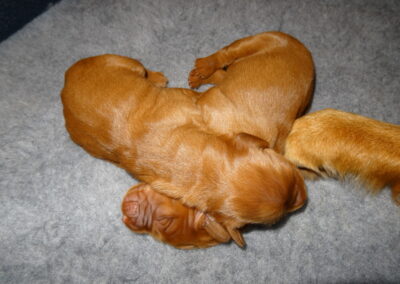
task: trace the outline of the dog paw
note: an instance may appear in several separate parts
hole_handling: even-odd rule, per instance
[[[202,81],[201,75],[198,73],[196,69],[194,69],[189,73],[188,83],[191,88],[197,88],[201,85],[203,84]]]
[[[147,79],[156,86],[159,87],[166,87],[168,83],[168,80],[162,72],[156,72],[148,70],[147,71]]]
[[[195,64],[195,68],[191,71],[189,75],[188,82],[191,88],[196,88],[203,84],[204,80],[210,77],[215,71],[215,65],[213,61],[208,57],[204,57],[206,58],[200,58],[196,59]]]

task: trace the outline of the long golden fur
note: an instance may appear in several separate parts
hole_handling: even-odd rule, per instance
[[[343,178],[347,176],[353,177],[375,193],[386,186],[391,186],[393,200],[400,206],[400,126],[379,121],[351,113],[330,109],[325,109],[304,116],[296,121],[286,143],[285,156],[302,169],[307,176],[315,176]]]
[[[281,155],[270,149],[265,149],[266,144],[279,151],[294,119],[304,110],[310,98],[314,74],[310,54],[298,41],[282,33],[264,33],[232,43],[229,61],[213,68],[214,74],[224,72],[220,69],[229,65],[223,80],[216,81],[210,70],[205,70],[210,74],[203,74],[200,59],[191,75],[191,85],[211,82],[219,84],[203,95],[187,89],[165,88],[166,80],[162,74],[145,69],[141,63],[136,60],[115,55],[105,55],[84,59],[76,63],[67,71],[62,97],[66,127],[72,139],[92,155],[108,160],[126,169],[138,179],[148,184],[155,190],[203,212],[210,212],[227,228],[230,234],[239,244],[243,244],[237,229],[247,223],[273,223],[286,213],[298,209],[307,200],[304,182],[297,169]],[[272,123],[266,124],[265,131],[261,125],[269,121],[262,116],[271,116]],[[239,79],[235,88],[229,74]],[[244,112],[240,120],[235,120],[236,114],[242,112],[241,104]],[[257,135],[269,143],[267,143],[251,135]],[[265,105],[261,111],[252,110]],[[230,126],[221,128],[220,123]],[[240,79],[242,70],[245,78]],[[250,121],[257,121],[252,127]],[[269,84],[261,83],[270,79]]]

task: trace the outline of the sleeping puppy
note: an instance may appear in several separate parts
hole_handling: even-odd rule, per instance
[[[277,32],[268,32],[238,40],[209,56],[196,60],[195,69],[191,71],[189,78],[190,87],[198,87],[202,84],[212,84],[216,85],[199,96],[198,103],[200,107],[209,132],[235,137],[236,141],[245,147],[264,148],[270,147],[281,153],[283,145],[295,119],[303,113],[310,100],[313,89],[314,69],[310,53],[300,42],[288,35]],[[241,210],[254,218],[259,214],[255,209],[260,202],[252,192],[257,186],[252,186],[247,179],[242,186],[244,193],[255,198],[235,201],[237,205],[241,204]],[[236,236],[236,242],[242,244],[243,240],[235,229],[241,225],[223,215],[215,214],[216,220],[225,226],[232,236]],[[303,183],[299,192],[297,206],[292,207],[291,212],[299,208],[306,202],[306,192]],[[253,169],[242,169],[243,175],[256,177],[264,174]],[[278,187],[274,195],[278,196],[283,193]],[[278,175],[263,179],[267,182],[271,178],[279,179]],[[294,169],[295,179],[300,180],[297,171]],[[280,158],[270,163],[278,165]],[[280,157],[269,150],[271,156]],[[277,214],[271,209],[271,216]],[[274,188],[271,184],[270,195]],[[294,167],[288,164],[288,169]]]
[[[209,56],[197,59],[189,77],[189,85],[194,88],[204,84],[214,84],[215,86],[204,93],[198,101],[207,125],[213,132],[224,134],[233,135],[243,132],[260,138],[268,142],[270,148],[280,153],[283,151],[285,140],[290,131],[295,119],[304,113],[305,109],[310,103],[314,85],[314,67],[311,55],[305,46],[296,39],[286,34],[279,32],[267,32],[238,40]]]
[[[158,193],[146,184],[140,183],[129,190],[125,196],[122,204],[123,222],[133,231],[139,233],[146,233],[150,234],[157,239],[181,249],[205,248],[229,241],[230,237],[221,225],[210,219],[210,216],[196,209],[184,206],[181,202]],[[211,235],[221,229],[220,238],[214,239]],[[212,227],[210,236],[208,232],[212,226],[219,226],[216,228]]]
[[[225,136],[213,133],[204,121],[201,109],[197,104],[198,93],[189,89],[165,88],[166,79],[162,74],[145,69],[139,61],[130,58],[114,55],[102,55],[81,60],[72,66],[66,73],[64,87],[61,94],[63,104],[66,127],[73,141],[80,145],[89,153],[96,157],[108,160],[130,172],[139,180],[148,184],[155,190],[172,198],[178,199],[187,206],[194,207],[203,212],[208,212],[225,217],[223,224],[238,244],[243,244],[237,229],[248,223],[274,223],[284,215],[302,206],[305,201],[305,188],[304,181],[296,167],[274,151],[263,147],[253,147],[253,137],[246,134],[241,134]]]
[[[358,115],[332,109],[327,109],[304,116],[296,121],[286,143],[285,156],[302,169],[308,177],[314,176],[344,178],[346,176],[354,177],[373,192],[377,192],[385,186],[391,186],[393,200],[400,206],[400,126],[379,121]]]

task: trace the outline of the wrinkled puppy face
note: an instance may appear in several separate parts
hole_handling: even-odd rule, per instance
[[[227,210],[231,211],[231,214],[225,213],[227,215],[234,216],[244,223],[255,223],[272,224],[276,222],[286,214],[294,211],[302,207],[305,203],[307,199],[306,189],[303,178],[296,167],[281,155],[270,149],[252,149],[250,154],[253,153],[247,163],[241,163],[237,168],[232,180],[233,195],[227,202]]]
[[[207,231],[207,216],[201,212],[192,208],[189,208],[183,205],[178,201],[167,197],[156,192],[147,184],[140,184],[130,189],[126,195],[122,203],[123,221],[132,231],[139,233],[148,233],[160,240],[176,247],[184,249],[201,248],[212,246],[222,242],[228,241],[229,237],[217,240],[210,235]]]

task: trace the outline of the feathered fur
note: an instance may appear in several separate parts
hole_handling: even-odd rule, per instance
[[[393,200],[400,206],[400,126],[379,121],[351,113],[330,109],[324,109],[304,116],[296,121],[286,143],[285,156],[298,166],[302,168],[307,177],[311,176],[332,177],[342,179],[349,175],[374,192],[379,192],[384,186],[391,186]]]

